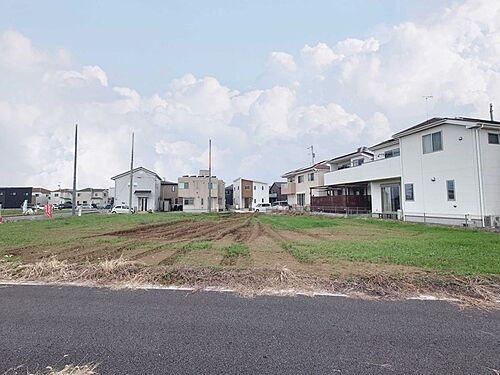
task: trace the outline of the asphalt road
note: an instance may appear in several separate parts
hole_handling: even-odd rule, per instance
[[[493,374],[500,369],[500,313],[475,310],[462,310],[445,302],[421,301],[377,302],[334,297],[272,297],[242,298],[226,293],[191,293],[183,291],[149,290],[114,290],[75,287],[33,286],[0,286],[0,374],[17,365],[26,365],[17,372],[26,375],[26,366],[31,372],[48,366],[97,361],[103,374],[356,374]]]

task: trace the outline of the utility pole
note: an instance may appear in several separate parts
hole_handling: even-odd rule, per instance
[[[490,120],[493,121],[494,121],[493,110],[493,103],[490,103]]]
[[[129,198],[129,208],[131,214],[133,211],[132,201],[133,193],[133,174],[134,154],[134,132],[132,132],[131,154],[130,173],[130,179]]]
[[[72,216],[76,216],[76,184],[77,164],[77,148],[78,128],[78,124],[76,124],[75,127],[74,148],[74,159],[73,176],[73,180],[72,201]]]
[[[211,165],[211,139],[209,139],[209,170],[208,189],[208,212],[210,213],[212,208],[211,199],[212,182],[211,174],[212,176]]]
[[[426,95],[421,97],[425,99],[426,115],[426,120],[430,119],[429,118],[428,103],[429,98],[430,99],[433,99],[433,96],[431,95]]]
[[[316,164],[315,163],[315,157],[314,148],[312,144],[311,146],[306,149],[310,149],[311,151],[312,165]]]

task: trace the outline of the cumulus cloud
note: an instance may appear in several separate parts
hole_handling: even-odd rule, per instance
[[[241,175],[271,182],[285,171],[307,165],[309,161],[307,147],[313,143],[318,158],[325,159],[385,139],[395,132],[425,119],[426,108],[422,95],[434,95],[427,109],[431,115],[487,117],[489,101],[500,103],[500,2],[484,0],[467,0],[430,17],[423,23],[409,21],[388,27],[364,39],[349,38],[329,45],[321,41],[303,47],[296,55],[282,51],[271,52],[259,88],[244,92],[225,86],[215,77],[198,77],[189,73],[171,81],[162,91],[147,97],[133,88],[112,85],[105,71],[97,65],[83,66],[72,60],[69,50],[44,51],[37,48],[36,36],[25,36],[14,30],[0,31],[0,156],[2,160],[2,185],[68,186],[71,182],[74,123],[80,125],[79,162],[79,185],[110,186],[110,177],[128,168],[131,131],[136,134],[136,164],[150,168],[170,180],[207,167],[207,139],[213,139],[214,172],[229,182]]]

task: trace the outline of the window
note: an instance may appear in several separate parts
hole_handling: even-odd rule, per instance
[[[18,194],[16,192],[12,192],[11,194],[12,196],[16,196]]]
[[[364,159],[356,159],[352,161],[352,164],[354,167],[362,165],[364,163]]]
[[[181,184],[181,187],[184,189],[189,189],[189,182],[185,182]]]
[[[453,180],[448,180],[446,181],[447,191],[447,196],[449,201],[454,201],[455,199],[455,181]]]
[[[500,144],[500,134],[488,133],[488,143],[491,144]]]
[[[256,203],[256,199],[252,200],[255,202],[253,203]]]
[[[36,192],[35,197],[39,197],[39,194],[37,193]]]
[[[290,182],[294,182],[295,181],[295,177],[289,177],[287,181]]]
[[[175,186],[172,186],[171,189],[172,192],[175,192]]]
[[[246,190],[250,190],[250,186],[249,185],[245,185],[244,188]]]
[[[256,190],[256,186],[254,184],[254,190]]]
[[[304,206],[305,204],[305,194],[297,194],[297,204],[300,206]]]
[[[439,151],[443,150],[442,145],[442,133],[440,132],[430,134],[422,136],[423,152],[424,154]]]
[[[400,150],[401,149],[397,148],[396,149],[385,151],[384,156],[385,158],[389,158],[393,157],[400,156]]]
[[[202,197],[201,199],[201,204],[203,207],[204,202],[204,200]]]
[[[184,198],[184,200],[183,204],[186,205],[194,205],[194,198]]]
[[[411,183],[404,185],[405,189],[405,200],[408,201],[414,201],[414,185]]]
[[[261,188],[262,192],[264,190],[264,186],[262,186]]]
[[[263,197],[261,201],[262,201],[263,204],[264,202],[264,198]]]
[[[53,195],[56,197],[58,197],[60,195],[57,193]]]
[[[298,183],[302,183],[304,180],[304,176],[302,175],[300,176],[298,176]]]
[[[308,181],[314,181],[314,172],[310,173],[308,175]]]
[[[77,197],[80,197],[80,193],[77,193]]]

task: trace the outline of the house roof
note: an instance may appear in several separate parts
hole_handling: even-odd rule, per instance
[[[32,192],[50,193],[50,190],[43,188],[32,188]]]
[[[141,170],[153,175],[158,179],[161,181],[162,179],[154,172],[141,166],[133,169],[133,173],[135,173]],[[112,180],[115,180],[122,177],[127,175],[130,174],[130,170],[127,171],[122,173],[115,176],[111,177]]]
[[[280,177],[284,178],[311,170],[320,169],[328,169],[329,171],[329,167],[325,164],[328,161],[326,160],[319,162],[312,165],[287,172]]]
[[[363,154],[371,156],[373,155],[373,152],[371,151],[366,147],[359,147],[356,151],[343,155],[336,157],[325,162],[327,162],[328,163],[352,157],[356,155],[361,155]]]
[[[237,179],[233,180],[233,183],[239,180],[244,180],[253,182],[257,183],[264,184],[268,185],[268,183],[255,180],[248,179],[246,178],[238,177]]]
[[[161,185],[178,185],[178,183],[177,182],[167,181],[163,180],[165,181],[161,181]]]
[[[388,146],[392,144],[398,144],[399,141],[395,139],[391,138],[392,139],[389,139],[374,145],[369,147],[370,150],[374,150]]]
[[[474,123],[479,123],[477,122],[483,123],[500,126],[500,121],[494,121],[475,118],[459,117],[452,118],[450,117],[435,117],[430,119],[429,119],[418,124],[410,127],[399,132],[393,135],[394,138],[398,138],[402,136],[406,135],[425,129],[440,125],[448,121],[454,121],[452,120]]]

